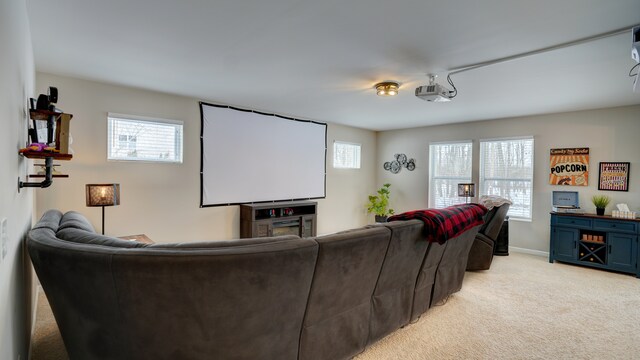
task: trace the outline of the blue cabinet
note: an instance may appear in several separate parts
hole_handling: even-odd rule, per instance
[[[639,251],[638,240],[640,232],[640,221],[633,219],[620,219],[602,216],[551,213],[551,225],[549,262],[560,261],[597,268],[634,274],[640,278],[640,271],[638,267]]]
[[[638,236],[636,235],[613,233],[609,233],[607,237],[608,255],[608,259],[607,264],[611,269],[619,271],[636,273],[637,249]]]
[[[566,261],[571,261],[576,259],[577,244],[579,235],[579,231],[576,229],[558,227],[553,226],[552,229],[552,248],[550,252],[557,260]]]

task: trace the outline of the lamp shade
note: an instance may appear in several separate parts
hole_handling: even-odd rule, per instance
[[[90,207],[109,206],[114,206],[120,204],[120,184],[86,184],[86,206]]]
[[[474,197],[475,195],[475,184],[473,183],[462,183],[458,184],[458,196],[463,197]]]

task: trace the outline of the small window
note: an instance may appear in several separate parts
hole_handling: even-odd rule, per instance
[[[143,161],[182,163],[183,143],[183,123],[179,121],[143,118],[134,116],[114,114],[109,113],[108,118],[108,160]]]
[[[333,168],[360,169],[361,159],[361,145],[359,144],[350,143],[335,141],[334,144]]]

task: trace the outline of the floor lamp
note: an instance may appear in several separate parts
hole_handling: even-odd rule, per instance
[[[105,206],[115,206],[120,204],[120,184],[86,184],[86,207],[102,207],[102,233],[104,236],[105,222]]]
[[[461,197],[465,197],[465,203],[468,203],[468,198],[476,196],[475,195],[475,184],[473,183],[462,183],[458,184],[458,196]]]

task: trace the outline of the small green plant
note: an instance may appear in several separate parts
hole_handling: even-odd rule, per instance
[[[389,207],[389,198],[390,194],[389,187],[392,186],[388,183],[386,183],[377,191],[377,195],[369,195],[369,201],[367,209],[368,213],[373,213],[378,216],[386,217],[386,216],[394,214],[394,210]]]
[[[596,208],[603,209],[607,207],[610,202],[611,201],[609,197],[605,195],[595,195],[591,198],[593,203]]]

